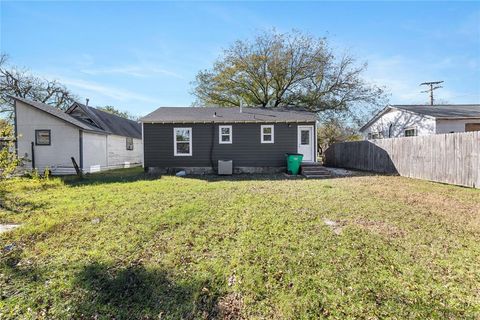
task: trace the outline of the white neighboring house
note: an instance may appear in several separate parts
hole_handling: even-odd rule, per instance
[[[436,134],[475,131],[480,131],[480,105],[470,104],[468,105],[392,105],[386,107],[378,113],[359,130],[365,139],[375,139]]]
[[[15,130],[17,138],[16,149],[19,157],[25,159],[23,166],[27,169],[37,168],[41,173],[48,167],[54,175],[72,174],[76,172],[71,159],[72,157],[84,173],[88,173],[111,169],[142,165],[143,151],[141,124],[79,103],[74,103],[66,112],[46,104],[17,97],[12,97],[15,102]]]

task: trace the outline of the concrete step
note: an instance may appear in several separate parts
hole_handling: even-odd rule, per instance
[[[319,163],[302,163],[301,166],[304,167],[321,167],[323,166]]]
[[[321,166],[303,166],[302,164],[301,168],[303,169],[314,170],[323,170],[328,171],[325,167]]]
[[[331,175],[330,173],[326,171],[317,170],[313,170],[309,171],[311,170],[306,171],[308,170],[304,170],[303,169],[302,174],[316,174]]]
[[[332,177],[331,175],[327,174],[303,174],[304,177],[308,179],[327,179]]]
[[[302,170],[307,171],[319,171],[328,172],[330,171],[322,167],[302,167]]]
[[[307,164],[302,164],[302,168],[301,166],[302,171],[302,175],[308,179],[324,179],[331,178],[332,176],[330,172],[321,165],[317,163],[309,163]]]

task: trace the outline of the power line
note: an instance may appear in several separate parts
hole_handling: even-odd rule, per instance
[[[441,88],[443,88],[443,86],[438,86],[438,84],[440,84],[444,82],[445,81],[436,81],[432,82],[425,82],[420,84],[420,86],[424,85],[429,86],[431,87],[425,91],[420,91],[423,93],[430,93],[430,105],[434,106],[434,96],[433,94],[434,90]]]

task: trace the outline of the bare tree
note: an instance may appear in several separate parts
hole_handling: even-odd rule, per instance
[[[120,117],[125,118],[131,120],[137,121],[140,118],[134,115],[133,115],[127,111],[122,111],[116,108],[115,106],[107,105],[108,106],[101,107],[97,107],[97,109],[116,115]]]
[[[325,38],[318,39],[295,31],[283,35],[272,31],[259,34],[251,41],[238,41],[224,51],[223,56],[215,62],[212,69],[200,71],[195,78],[193,94],[197,97],[198,104],[206,105],[213,104],[227,107],[239,106],[241,100],[250,105],[265,107],[274,107],[291,105],[317,112],[328,110],[349,111],[353,105],[364,104],[378,105],[384,102],[383,90],[364,81],[361,76],[366,67],[366,63],[358,66],[353,58],[346,54],[337,58],[329,47]]]
[[[55,80],[49,80],[40,78],[33,75],[26,69],[16,67],[8,65],[8,56],[2,53],[0,56],[0,112],[11,116],[13,108],[13,102],[9,95],[16,96],[46,103],[64,110],[68,108],[74,101],[77,97],[62,84]]]

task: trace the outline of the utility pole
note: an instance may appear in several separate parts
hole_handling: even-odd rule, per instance
[[[433,94],[434,90],[441,88],[443,87],[437,85],[440,84],[444,82],[445,81],[435,81],[433,82],[425,82],[420,84],[420,86],[424,85],[429,86],[431,87],[425,91],[422,91],[422,93],[430,93],[430,105],[434,106],[434,96]]]

